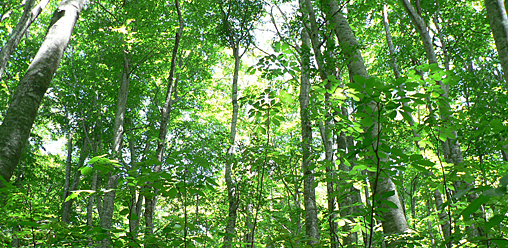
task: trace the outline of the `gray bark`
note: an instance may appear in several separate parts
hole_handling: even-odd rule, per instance
[[[70,215],[72,210],[72,205],[74,201],[74,199],[72,199],[62,204],[62,222],[64,222],[69,223],[70,219]],[[71,184],[69,190],[63,192],[66,192],[64,196],[64,201],[70,193],[71,192],[78,189],[79,186],[81,173],[80,170],[76,170]],[[81,149],[81,151],[79,159],[76,168],[81,168],[84,164],[86,158],[88,154],[88,147],[86,142],[82,142],[84,143]]]
[[[232,107],[233,107],[229,141],[230,145],[227,154],[227,160],[225,166],[225,179],[228,192],[228,202],[229,206],[228,211],[228,216],[226,226],[226,235],[224,237],[223,248],[230,248],[232,245],[233,238],[236,232],[235,230],[237,217],[238,201],[237,189],[234,181],[233,180],[233,174],[232,170],[233,158],[235,151],[235,143],[236,137],[239,106],[238,101],[238,87],[239,73],[241,58],[238,45],[233,48],[234,63],[235,61],[231,96],[232,100]]]
[[[165,101],[162,111],[162,114],[159,132],[159,141],[156,152],[156,157],[159,162],[163,162],[163,156],[167,138],[167,128],[170,118],[172,106],[172,93],[177,90],[172,89],[176,85],[174,76],[176,67],[179,46],[182,35],[183,35],[184,23],[180,9],[180,4],[178,0],[175,0],[175,4],[179,20],[179,28],[176,34],[174,48],[173,46],[170,74],[168,77],[168,84]],[[145,234],[149,235],[153,234],[153,218],[157,200],[156,196],[152,197],[145,196]],[[153,172],[160,172],[162,168],[162,163],[154,167]],[[158,190],[154,190],[157,195]]]
[[[505,82],[505,89],[508,89],[508,20],[506,8],[508,1],[503,4],[503,0],[485,0],[485,4],[487,11],[488,17],[492,31],[503,71]],[[508,143],[502,147],[501,151],[502,157],[504,161],[508,161],[508,155],[506,151],[508,150]],[[506,143],[506,137],[502,140]]]
[[[315,192],[315,185],[313,172],[308,168],[311,166],[312,158],[311,143],[312,145],[312,125],[310,117],[309,100],[311,85],[309,77],[310,66],[310,55],[311,43],[308,31],[304,28],[301,34],[302,40],[301,51],[301,82],[299,99],[300,103],[300,111],[302,139],[302,170],[304,177],[304,196],[305,218],[306,233],[310,240],[306,243],[311,246],[318,244],[320,239],[319,230],[319,222],[317,216],[317,208]],[[306,9],[304,0],[300,0],[300,7],[304,14]]]
[[[420,35],[426,54],[427,59],[429,64],[438,64],[437,57],[434,49],[433,44],[425,23],[422,18],[418,15],[416,11],[408,0],[401,0],[404,6]],[[454,165],[458,165],[464,161],[459,141],[448,138],[442,145],[443,149],[444,158],[447,163],[453,163]],[[440,213],[439,217],[442,218],[443,224],[444,225],[448,224],[448,227],[443,227],[444,236],[446,237],[451,235],[451,227],[448,220],[444,220],[447,216],[442,206],[443,202],[441,193],[436,190],[434,194],[436,201],[437,208]],[[439,84],[444,92],[443,97],[448,97],[449,85],[445,85],[442,81],[438,81]],[[479,227],[472,227],[471,236],[476,237],[482,233],[482,229]],[[449,112],[451,108],[448,102],[446,105],[440,105],[440,107],[444,113]],[[468,194],[468,200],[469,202],[478,197],[476,193]],[[442,115],[441,117],[445,123],[450,117],[450,115]],[[467,188],[468,183],[462,182],[455,182],[456,186],[464,184]],[[453,131],[454,136],[457,136],[457,132]],[[448,191],[445,187],[444,191]],[[439,195],[441,195],[441,199],[439,199]],[[446,245],[451,246],[451,243]],[[460,187],[456,187],[458,190]]]
[[[20,82],[0,128],[0,175],[7,181],[9,181],[18,163],[22,153],[23,148],[27,142],[30,132],[42,100],[59,65],[66,47],[69,41],[80,12],[84,4],[85,0],[63,0],[53,15],[46,37],[34,59]],[[4,184],[0,182],[0,187],[4,187]]]
[[[436,209],[438,210],[438,215],[440,220],[443,233],[443,236],[445,239],[451,235],[450,228],[450,224],[448,219],[448,215],[443,206],[444,201],[443,200],[443,196],[437,188],[434,192],[434,196],[436,205]],[[384,22],[386,37],[387,42],[391,59],[392,68],[396,79],[402,76],[399,71],[393,43],[390,31],[389,22],[388,18],[386,5],[385,4],[383,11]],[[414,122],[412,118],[409,121],[410,126],[413,128],[412,132],[414,137],[418,138],[421,136],[415,132],[414,127]],[[418,141],[415,141],[415,146],[419,149],[417,150],[422,150],[423,148],[419,146]],[[405,111],[408,116],[412,116],[412,114],[406,111]],[[403,105],[408,106],[408,102],[404,102]]]
[[[485,4],[489,21],[501,63],[503,69],[506,86],[508,90],[508,20],[507,13],[505,5],[502,0],[485,0]]]
[[[113,132],[113,142],[112,153],[114,159],[121,159],[121,150],[124,133],[124,127],[125,115],[127,107],[131,68],[129,55],[124,53],[124,59],[122,76],[118,93],[118,99]],[[107,179],[106,188],[107,192],[105,193],[100,211],[101,211],[100,222],[101,227],[108,230],[112,228],[112,220],[115,206],[115,202],[117,183],[119,175],[111,171],[109,171]],[[98,243],[102,244],[98,247],[111,247],[111,239],[109,231],[107,231],[108,237]]]
[[[132,237],[133,238],[137,237],[138,229],[140,221],[140,217],[143,199],[143,195],[138,193],[135,186],[129,186],[129,190],[132,197],[130,205],[129,224],[129,230]],[[131,171],[136,171],[137,169],[136,161],[137,157],[136,151],[134,145],[134,141],[131,137],[129,140],[129,145],[131,156]],[[135,174],[130,176],[136,177],[139,175]]]
[[[66,170],[64,184],[63,195],[63,199],[61,200],[65,201],[65,200],[69,194],[70,183],[70,179],[72,162],[72,155],[73,147],[72,143],[73,137],[72,130],[70,130],[68,134],[68,142],[67,153],[66,166]]]
[[[340,46],[344,48],[345,54],[348,59],[348,68],[352,78],[355,74],[367,79],[369,78],[362,55],[358,47],[358,43],[354,34],[346,19],[342,14],[336,1],[334,0],[329,0],[326,5],[328,9],[327,16],[330,22],[334,24],[335,33],[339,41]],[[384,208],[388,208],[389,212],[381,212],[383,231],[387,234],[405,232],[408,230],[408,226],[398,195],[396,186],[388,175],[384,173],[372,176],[378,178],[377,183],[372,184],[373,194],[380,194],[381,195],[386,192],[395,191],[394,195],[385,199],[395,204],[397,208],[392,208],[382,205],[380,206]],[[372,136],[376,137],[381,133],[381,128],[379,124],[374,121],[374,127],[372,131]],[[373,110],[373,114],[377,112],[377,107],[373,101],[367,104]],[[378,146],[375,141],[374,150]]]
[[[331,121],[332,117],[330,112],[331,108],[330,98],[331,94],[328,92],[325,93],[325,122],[320,121],[320,132],[325,152],[325,159],[329,165],[326,166],[327,188],[328,220],[330,235],[330,248],[334,248],[338,247],[338,226],[335,221],[336,217],[336,206],[335,197],[333,197],[334,187],[335,163],[333,153],[333,138],[331,130]],[[324,57],[321,51],[321,42],[319,38],[319,30],[315,15],[315,13],[310,0],[305,0],[305,9],[308,16],[302,19],[310,21],[310,39],[321,79],[324,83],[327,81],[329,76],[334,76],[332,59],[330,50],[327,58]],[[333,40],[328,40],[327,45],[331,47],[326,49],[333,49],[334,44]],[[326,89],[331,90],[331,83],[327,82]]]
[[[7,42],[4,46],[0,51],[0,82],[2,78],[8,61],[13,52],[20,42],[23,36],[27,31],[30,26],[36,19],[48,3],[51,0],[43,0],[34,8],[32,8],[37,0],[27,0],[25,4],[23,13],[15,28],[11,34]]]

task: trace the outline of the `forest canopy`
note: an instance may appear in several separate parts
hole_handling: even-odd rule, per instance
[[[168,1],[98,0],[0,0],[0,247],[326,247],[508,247],[508,94],[508,0],[386,0],[380,1],[358,0],[172,0]]]

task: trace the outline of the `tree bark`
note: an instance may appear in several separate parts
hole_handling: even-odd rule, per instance
[[[434,192],[434,197],[436,205],[436,209],[438,210],[438,216],[440,220],[443,233],[443,238],[446,239],[451,235],[450,223],[448,217],[448,215],[443,206],[443,196],[441,192],[436,188]],[[387,42],[391,59],[392,68],[394,73],[395,78],[400,78],[401,74],[398,67],[394,46],[390,30],[388,16],[387,11],[387,7],[385,4],[383,11],[383,15],[386,37]],[[414,129],[415,124],[414,123],[413,118],[409,119],[409,124],[412,128],[413,136],[416,138],[420,138],[420,136]],[[415,145],[419,151],[423,149],[416,140]],[[403,106],[409,106],[407,102],[403,102]],[[411,113],[405,111],[407,115],[412,117]]]
[[[438,64],[437,57],[434,50],[432,40],[427,30],[426,25],[422,18],[416,12],[411,3],[407,0],[401,0],[404,6],[420,35],[426,54],[427,59],[429,64]],[[443,144],[443,152],[444,158],[447,163],[451,163],[455,165],[458,165],[464,161],[459,141],[448,138]],[[442,197],[439,199],[440,192],[435,193],[437,209],[440,211],[440,218],[446,218],[442,204],[444,203]],[[471,227],[471,236],[476,237],[481,235],[482,231],[482,227]],[[449,227],[443,228],[444,236],[451,236],[451,228],[448,220],[442,220],[444,224],[448,224]],[[444,92],[443,97],[448,97],[449,85],[445,85],[442,81],[438,81],[439,84]],[[450,112],[451,107],[448,102],[446,105],[439,105],[443,113]],[[476,193],[468,194],[468,201],[471,202],[478,197]],[[463,184],[467,186],[470,184],[463,182],[456,182],[456,189],[461,188],[459,186]],[[441,117],[445,122],[450,118],[450,114],[448,115],[442,115]],[[453,131],[454,136],[457,136],[457,132]],[[447,245],[451,247],[451,244]]]
[[[232,246],[232,242],[236,232],[235,232],[237,216],[238,202],[238,194],[235,182],[233,180],[233,174],[232,170],[233,158],[235,151],[235,143],[236,137],[239,106],[238,101],[238,86],[241,57],[239,53],[239,46],[238,44],[233,47],[234,64],[234,73],[233,78],[231,100],[233,107],[229,141],[230,145],[227,154],[227,160],[225,166],[225,179],[228,192],[228,202],[229,206],[228,211],[228,216],[226,226],[226,236],[224,236],[223,248],[229,248]]]
[[[143,195],[138,193],[135,186],[129,186],[129,190],[131,194],[132,199],[129,208],[130,211],[128,216],[129,220],[129,231],[132,239],[135,239],[137,237],[140,220],[141,209],[142,207]],[[136,163],[137,157],[134,140],[130,137],[129,143],[131,162],[131,166],[130,171],[137,171],[138,167]],[[136,178],[140,175],[137,174],[129,175]]]
[[[69,41],[80,12],[84,4],[85,0],[63,0],[53,15],[46,37],[39,50],[20,82],[0,128],[0,176],[8,182],[17,166],[22,153],[23,148],[27,142],[33,124],[42,100],[59,65],[66,47]],[[0,182],[0,187],[5,187],[4,183]]]
[[[362,55],[358,47],[358,43],[354,34],[346,19],[342,14],[336,1],[334,0],[329,0],[326,5],[327,9],[327,17],[330,22],[334,24],[335,32],[340,45],[344,50],[349,62],[348,67],[352,79],[356,74],[366,79],[369,78]],[[385,234],[389,234],[405,232],[409,229],[398,195],[396,186],[395,185],[389,176],[375,175],[371,175],[379,178],[377,185],[373,184],[373,194],[377,194],[381,195],[387,192],[394,191],[395,194],[385,199],[391,202],[397,206],[397,208],[390,208],[381,204],[381,207],[386,208],[390,211],[386,212],[382,212],[381,214],[383,230]],[[380,135],[380,129],[379,124],[375,122],[372,132],[373,137]],[[373,101],[367,104],[373,111],[373,113],[377,112],[377,106]]]
[[[167,128],[170,118],[172,106],[172,94],[174,91],[173,87],[175,86],[175,72],[180,41],[183,34],[184,24],[180,8],[180,4],[178,0],[175,0],[175,4],[178,15],[179,23],[179,29],[175,36],[175,43],[173,48],[172,55],[170,74],[168,77],[168,84],[165,101],[162,111],[162,114],[159,132],[159,141],[156,152],[157,160],[162,163],[155,166],[153,170],[154,173],[160,172],[162,168],[163,156],[167,138]],[[156,196],[145,196],[145,227],[146,225],[145,234],[148,235],[153,235],[153,218],[157,200],[156,197],[158,190],[154,190]]]
[[[505,5],[502,0],[485,0],[485,4],[489,21],[492,31],[496,46],[499,56],[502,68],[503,68],[505,82],[506,86],[504,87],[508,89],[508,20],[507,13]]]
[[[489,21],[492,31],[498,53],[503,71],[505,82],[505,89],[508,89],[508,18],[506,8],[508,5],[508,1],[503,4],[503,0],[485,0],[485,4]],[[506,144],[507,138],[502,139],[505,143],[502,147],[501,151],[502,157],[504,161],[508,161],[508,155],[506,151],[508,150],[508,144]]]
[[[131,65],[130,62],[130,55],[124,50],[124,59],[122,76],[118,93],[118,99],[113,132],[113,141],[112,154],[113,158],[120,160],[121,156],[121,149],[123,141],[124,131],[125,114],[127,109],[127,104],[130,80]],[[103,199],[101,209],[100,223],[101,227],[107,230],[108,237],[99,242],[101,247],[111,247],[111,236],[109,231],[112,227],[112,220],[115,207],[115,198],[119,175],[112,171],[111,170],[108,174],[106,186],[106,192]]]
[[[67,193],[65,193],[62,206],[62,222],[69,223],[70,221],[72,206],[74,199],[64,202],[68,195],[69,196],[71,192],[78,189],[80,180],[81,173],[79,169],[77,169],[74,174],[74,176],[72,182],[68,191],[63,191]],[[84,164],[86,158],[88,154],[88,144],[85,142],[83,142],[83,147],[82,145],[80,155],[76,168],[81,168]]]
[[[27,0],[25,4],[24,10],[22,15],[15,28],[11,34],[7,42],[1,50],[0,48],[0,82],[2,78],[8,61],[13,52],[20,42],[22,37],[27,31],[31,24],[34,22],[50,0],[43,0],[34,8],[32,8],[37,0]]]
[[[336,217],[336,206],[335,197],[333,197],[334,191],[335,163],[333,153],[333,138],[330,126],[331,126],[331,112],[330,92],[325,92],[325,121],[320,121],[320,132],[325,152],[325,159],[328,164],[326,167],[327,187],[328,220],[330,236],[330,248],[335,248],[339,246],[338,233],[338,226],[335,221]],[[333,72],[332,53],[328,50],[333,48],[334,44],[333,40],[327,40],[327,49],[330,56],[327,57],[322,54],[321,49],[321,42],[319,38],[319,30],[315,15],[315,13],[310,0],[305,0],[305,10],[308,15],[302,19],[310,21],[310,39],[321,79],[323,82],[327,82],[325,86],[327,90],[331,90],[331,83],[328,78],[330,75],[336,77]],[[303,28],[309,29],[307,26]]]
[[[310,117],[309,101],[311,85],[309,77],[310,69],[310,55],[311,43],[308,31],[304,28],[301,33],[302,43],[300,54],[301,60],[301,82],[299,99],[300,103],[300,111],[302,139],[302,172],[304,176],[304,196],[305,218],[306,233],[309,238],[308,245],[311,246],[318,244],[320,239],[319,228],[319,222],[317,216],[317,208],[315,192],[314,177],[313,173],[310,169],[312,158],[311,146],[312,142],[312,125]],[[306,11],[305,2],[300,0],[300,7],[303,13]]]

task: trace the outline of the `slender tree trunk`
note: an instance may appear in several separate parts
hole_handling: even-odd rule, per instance
[[[239,46],[238,44],[233,48],[234,64],[235,62],[232,89],[232,106],[233,108],[229,140],[230,146],[227,153],[227,160],[225,166],[225,179],[228,192],[228,205],[229,203],[228,216],[226,226],[226,235],[224,237],[223,248],[229,248],[232,246],[232,242],[236,232],[235,230],[236,226],[238,203],[238,194],[235,182],[233,180],[232,164],[235,151],[235,143],[236,137],[239,106],[238,101],[238,85],[241,57],[239,53]]]
[[[27,31],[30,26],[36,19],[48,3],[51,0],[42,0],[34,9],[33,7],[36,1],[37,0],[26,0],[23,13],[20,19],[15,28],[11,34],[7,42],[1,50],[0,48],[0,82],[2,78],[8,61],[13,52],[20,42],[22,37]]]
[[[124,60],[122,76],[120,86],[118,93],[118,98],[117,107],[115,115],[115,121],[113,131],[113,142],[112,153],[114,158],[120,160],[121,156],[121,149],[123,141],[125,115],[127,108],[127,104],[129,88],[131,67],[130,60],[130,55],[124,53]],[[101,227],[105,229],[112,229],[112,220],[115,207],[115,202],[117,183],[119,175],[112,171],[111,170],[108,174],[106,186],[107,193],[105,193],[102,203],[100,221]],[[111,247],[111,236],[108,230],[108,237],[102,240],[99,247]]]
[[[505,5],[502,0],[485,0],[485,4],[487,11],[487,13],[490,24],[502,67],[503,69],[506,86],[508,90],[508,20],[507,13]]]
[[[129,231],[132,239],[136,238],[138,233],[138,229],[140,221],[140,217],[143,198],[143,194],[138,194],[137,190],[135,186],[129,186],[129,190],[131,194],[132,199],[129,208],[130,211],[129,216]],[[129,138],[129,145],[131,157],[131,166],[130,171],[137,171],[137,165],[136,163],[137,157],[134,140],[133,138]],[[136,174],[130,176],[137,178],[139,176]]]
[[[443,238],[447,239],[451,234],[450,224],[447,212],[446,211],[443,206],[444,201],[442,193],[437,189],[434,192],[434,197],[436,205],[436,209],[438,210],[438,216],[440,220],[443,233]],[[384,5],[383,13],[386,38],[388,46],[391,59],[392,68],[394,73],[395,78],[400,78],[401,74],[398,67],[397,60],[390,30],[388,16],[387,11],[387,7],[388,6]],[[409,124],[412,128],[413,136],[418,139],[421,135],[415,131],[415,126],[411,112],[405,111],[406,114],[411,117],[409,120]],[[419,151],[423,149],[416,140],[415,145]],[[404,102],[403,105],[408,106],[408,102]]]
[[[29,135],[40,105],[46,91],[59,65],[72,33],[75,23],[84,4],[85,0],[63,0],[54,14],[45,39],[26,73],[21,80],[11,103],[0,127],[0,176],[8,182],[10,179],[20,159],[23,148],[27,142]],[[4,187],[4,183],[0,182],[0,187]]]
[[[492,31],[503,71],[505,82],[505,89],[508,89],[508,18],[507,13],[506,6],[508,6],[508,1],[503,4],[503,0],[485,0],[485,4],[487,11],[488,17]],[[501,150],[502,157],[504,161],[508,161],[508,156],[507,151],[508,149],[507,138],[502,139],[505,143]]]
[[[312,125],[310,117],[309,97],[311,85],[309,77],[310,53],[311,43],[308,31],[304,28],[301,34],[302,39],[301,54],[301,81],[299,101],[300,101],[300,111],[302,134],[302,171],[304,175],[304,196],[305,218],[306,233],[310,240],[306,243],[310,246],[318,244],[320,239],[319,230],[319,222],[317,216],[317,208],[315,192],[314,177],[313,173],[310,169],[312,158],[311,146],[312,142]],[[305,14],[305,2],[300,0],[300,7]]]
[[[70,216],[72,209],[72,205],[74,201],[74,199],[65,202],[65,200],[70,193],[71,192],[78,189],[80,180],[81,173],[79,169],[76,169],[72,182],[69,189],[65,195],[64,196],[64,201],[62,205],[62,222],[69,223],[70,221]],[[88,154],[88,144],[84,141],[82,146],[79,159],[76,168],[81,168],[84,164],[86,158]]]
[[[172,53],[170,73],[168,80],[168,84],[165,101],[162,111],[162,114],[159,132],[159,141],[156,152],[156,157],[159,162],[163,162],[163,156],[167,138],[167,129],[170,118],[172,106],[172,94],[175,90],[172,88],[177,84],[173,82],[176,81],[174,76],[177,62],[178,51],[181,38],[183,34],[184,23],[180,9],[180,5],[179,0],[175,0],[175,4],[178,15],[180,25],[175,37],[175,42]],[[152,235],[154,226],[153,225],[154,210],[155,210],[157,199],[156,197],[158,190],[154,190],[155,194],[153,197],[145,196],[145,227],[146,225],[145,234],[148,235]],[[160,172],[162,168],[162,163],[154,167],[153,172]]]
[[[427,59],[429,64],[438,64],[437,56],[436,56],[432,41],[426,25],[422,18],[416,12],[416,11],[408,0],[401,0],[404,6],[420,35],[426,54]],[[444,158],[447,163],[452,163],[457,166],[464,161],[461,150],[460,143],[456,140],[448,138],[443,144],[443,152]],[[482,228],[473,226],[471,229],[471,236],[476,237],[482,234]],[[440,218],[445,218],[444,210],[441,204],[442,199],[436,199],[436,205],[441,214]],[[445,85],[442,81],[438,81],[439,84],[444,92],[443,97],[448,97],[449,85]],[[441,105],[440,108],[442,113],[450,112],[451,107],[448,102],[445,106]],[[451,236],[451,226],[448,224],[449,227],[443,228],[443,232],[447,232],[444,236]],[[478,196],[475,192],[468,195],[468,201],[471,202]],[[441,117],[445,123],[450,118],[450,115],[442,115]],[[468,183],[462,182],[456,182],[456,186],[459,186],[463,184],[467,187]],[[450,223],[448,220],[442,223],[444,224]],[[454,136],[457,136],[457,132],[453,131]],[[451,247],[451,244],[446,244],[450,247]],[[456,187],[457,191],[460,187]],[[438,196],[435,192],[435,197]],[[446,187],[444,191],[447,191]]]
[[[358,44],[354,35],[346,19],[342,14],[336,1],[334,0],[329,0],[326,5],[327,9],[327,17],[330,22],[334,24],[335,33],[339,41],[340,46],[343,48],[349,61],[348,66],[352,79],[356,74],[366,79],[369,78],[361,52],[358,49]],[[377,194],[382,195],[386,192],[393,191],[395,194],[385,199],[391,202],[397,206],[397,208],[392,208],[382,205],[380,206],[389,210],[388,212],[382,212],[381,214],[383,230],[385,234],[389,234],[405,232],[409,229],[407,223],[399,198],[396,187],[390,177],[385,177],[381,175],[372,175],[372,178],[379,178],[377,185],[373,183],[373,194]],[[372,136],[377,137],[380,133],[380,127],[378,123],[374,123],[374,127],[372,131]],[[373,114],[377,112],[377,107],[373,101],[367,104],[373,110]],[[379,143],[375,146],[378,147]]]
[[[68,137],[67,155],[66,164],[66,171],[65,176],[63,193],[63,197],[62,201],[66,201],[65,200],[69,194],[70,182],[71,173],[72,161],[72,156],[73,146],[72,141],[73,143],[73,137],[72,130],[69,130]]]

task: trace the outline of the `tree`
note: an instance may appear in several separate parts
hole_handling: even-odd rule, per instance
[[[0,183],[0,187],[6,187],[5,183],[10,180],[22,154],[22,150],[26,144],[40,104],[45,93],[62,58],[65,49],[69,41],[80,12],[84,4],[84,0],[64,0],[59,5],[53,16],[45,39],[22,80],[21,80],[5,117],[0,128],[0,174],[5,181]]]

